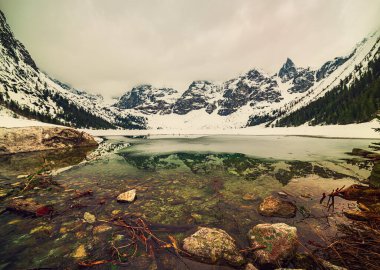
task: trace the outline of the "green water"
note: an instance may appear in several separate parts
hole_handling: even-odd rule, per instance
[[[297,227],[301,241],[306,247],[309,240],[319,241],[318,234],[330,235],[335,232],[335,222],[344,221],[340,211],[350,206],[348,202],[337,200],[335,213],[328,213],[331,217],[327,218],[327,210],[318,203],[322,193],[337,187],[346,186],[368,177],[372,163],[361,160],[352,161],[350,156],[344,154],[355,147],[366,148],[373,141],[365,140],[326,139],[301,137],[263,136],[210,136],[194,138],[169,138],[131,139],[120,137],[107,137],[107,143],[117,144],[123,142],[130,142],[131,146],[95,160],[79,164],[93,149],[16,155],[0,159],[0,187],[3,194],[0,205],[4,207],[9,199],[15,196],[21,196],[54,206],[56,213],[53,217],[32,218],[9,212],[0,215],[0,240],[3,247],[0,251],[0,268],[6,269],[45,268],[78,268],[77,261],[119,260],[111,245],[123,246],[127,236],[123,228],[112,226],[110,230],[101,232],[100,228],[118,215],[131,214],[140,217],[158,227],[168,225],[165,232],[156,232],[165,241],[169,233],[180,241],[199,225],[222,228],[234,237],[241,248],[247,247],[246,235],[249,229],[256,224],[266,222],[283,222]],[[295,219],[261,217],[257,212],[257,207],[263,197],[283,191],[289,194],[288,199],[296,203],[299,210]],[[75,165],[52,178],[61,185],[34,189],[23,193],[17,188],[23,180],[18,175],[31,173],[41,165],[43,161],[53,162],[53,169]],[[156,262],[164,269],[216,269],[187,259],[179,260],[174,256],[164,252],[157,255]],[[136,257],[127,259],[128,266],[113,266],[106,264],[95,267],[101,269],[150,269],[153,260],[140,250]],[[116,202],[117,195],[132,188],[137,188],[137,200],[130,204],[123,204]],[[85,211],[95,215],[98,220],[90,225],[82,219]],[[75,191],[84,191],[89,189],[93,190],[93,196],[75,198]],[[75,258],[78,247],[84,247],[85,257]]]

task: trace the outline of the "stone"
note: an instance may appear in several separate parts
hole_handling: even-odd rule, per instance
[[[108,231],[112,229],[113,228],[107,225],[103,224],[104,225],[100,225],[93,228],[93,233],[96,234],[102,233]]]
[[[32,199],[16,198],[18,199],[11,199],[7,205],[7,210],[12,211],[19,213],[35,216],[42,216],[50,214],[53,210],[54,209],[50,206],[44,205],[37,202]]]
[[[251,263],[249,263],[245,266],[244,270],[259,270]]]
[[[0,155],[4,154],[5,155],[24,152],[28,152],[49,150],[69,148],[82,147],[97,146],[98,144],[92,136],[84,132],[65,127],[55,127],[41,126],[39,127],[7,128],[0,128]]]
[[[210,263],[221,263],[226,262],[231,265],[236,266],[242,265],[245,261],[236,244],[234,239],[223,230],[215,228],[200,227],[199,230],[190,236],[184,239],[183,250],[194,256],[202,261]]]
[[[256,200],[255,199],[255,195],[250,193],[246,193],[245,195],[244,193],[243,200],[248,201]]]
[[[252,254],[256,262],[262,267],[277,267],[282,265],[291,259],[295,255],[298,245],[297,229],[284,223],[278,223],[274,224],[259,224],[253,227],[248,233],[248,238],[252,248],[266,247],[255,250]]]
[[[88,212],[85,212],[84,215],[84,219],[86,222],[91,224],[95,222],[96,220],[96,219],[95,215],[92,214]]]
[[[297,207],[291,202],[280,199],[273,196],[267,196],[259,206],[258,210],[260,214],[264,216],[275,217],[292,218],[296,216]]]
[[[78,258],[78,259],[86,257],[87,255],[85,247],[82,243],[81,245],[78,246],[74,252],[73,255],[74,258]]]
[[[131,189],[133,190],[130,190],[126,192],[122,193],[119,196],[118,194],[117,201],[120,202],[133,202],[135,200],[136,196],[136,189]]]
[[[31,228],[30,234],[38,233],[40,232],[44,233],[49,234],[52,232],[53,228],[53,226],[49,225],[43,225],[41,226],[36,227],[32,229]]]

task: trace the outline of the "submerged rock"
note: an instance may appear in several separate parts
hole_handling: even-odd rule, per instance
[[[244,270],[259,270],[251,263],[249,263],[245,266]]]
[[[223,230],[214,228],[209,228],[201,227],[199,230],[190,236],[184,239],[183,249],[187,252],[204,261],[212,263],[217,263],[225,261],[230,264],[235,266],[239,266],[244,263],[244,259],[236,245],[235,240]]]
[[[259,224],[253,227],[248,233],[248,237],[252,248],[265,247],[265,248],[255,250],[252,254],[258,264],[264,267],[273,267],[282,265],[292,258],[295,254],[298,244],[297,229],[284,223],[277,223],[275,224]]]
[[[72,256],[75,258],[79,258],[78,259],[86,257],[87,255],[85,247],[82,243],[81,245],[78,246],[74,252]]]
[[[247,201],[251,201],[255,200],[255,195],[251,193],[246,193],[245,195],[244,193],[243,200]]]
[[[20,199],[12,199],[7,205],[7,210],[16,212],[29,215],[36,216],[42,216],[50,214],[53,210],[54,209],[50,206],[44,205],[37,202],[32,199],[24,199],[18,198]]]
[[[13,128],[0,128],[0,155],[12,154],[16,153],[38,151],[57,149],[80,147],[97,146],[98,144],[92,136],[86,133],[71,128],[61,127],[47,127],[35,127]]]
[[[130,190],[119,195],[118,194],[117,201],[120,202],[133,202],[135,200],[136,196],[136,189],[131,189],[133,190]]]
[[[261,215],[265,216],[274,217],[278,217],[291,218],[296,216],[297,207],[291,202],[282,200],[278,198],[271,196],[267,196],[264,200],[259,206],[258,210]]]
[[[96,220],[96,219],[95,215],[92,214],[88,212],[85,212],[84,215],[84,219],[86,222],[91,224],[95,222]]]

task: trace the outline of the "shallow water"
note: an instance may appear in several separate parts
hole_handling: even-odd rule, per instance
[[[77,164],[83,160],[91,149],[49,154],[37,153],[11,156],[2,159],[0,165],[0,189],[9,194],[0,200],[3,207],[11,197],[22,195],[53,206],[57,214],[50,218],[44,217],[38,218],[24,217],[7,211],[0,216],[0,242],[5,249],[0,250],[0,269],[49,267],[56,268],[76,268],[78,261],[89,260],[118,259],[111,245],[122,246],[126,241],[125,229],[116,227],[102,233],[101,226],[116,216],[128,213],[140,216],[158,228],[165,228],[165,233],[158,232],[159,236],[166,241],[168,234],[173,235],[179,242],[197,226],[221,227],[234,237],[241,248],[247,247],[246,235],[249,229],[256,224],[266,222],[283,222],[297,227],[302,244],[308,249],[308,240],[322,242],[320,235],[330,236],[335,232],[335,222],[346,222],[340,211],[354,205],[345,201],[337,200],[335,213],[330,213],[318,203],[322,193],[344,185],[349,185],[368,177],[372,163],[361,160],[351,161],[352,156],[345,155],[355,147],[367,148],[373,140],[328,139],[303,137],[265,136],[209,136],[194,138],[170,138],[132,139],[121,137],[107,137],[108,143],[130,142],[131,146],[99,159],[77,165],[53,178],[61,185],[37,189],[20,194],[17,185],[22,181],[17,175],[31,173],[39,167],[44,160],[53,161],[55,169]],[[263,197],[283,191],[289,194],[288,199],[296,203],[299,210],[295,219],[261,217],[257,212],[257,207]],[[209,269],[209,266],[184,259],[186,263],[167,253],[158,253],[155,262],[165,269]],[[137,258],[128,259],[127,269],[148,269],[152,260],[139,251]],[[130,204],[119,204],[115,199],[118,194],[133,188],[137,188],[137,200]],[[91,225],[83,221],[84,212],[94,214],[98,220]],[[83,191],[93,189],[93,196],[75,198],[75,191]],[[79,247],[84,247],[86,257],[74,258]],[[111,265],[102,265],[97,268],[110,269]],[[113,266],[117,269],[123,266]]]

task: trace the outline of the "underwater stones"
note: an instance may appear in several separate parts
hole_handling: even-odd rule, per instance
[[[50,206],[44,205],[37,202],[32,199],[27,199],[20,198],[16,199],[12,199],[7,205],[7,210],[12,211],[19,213],[35,216],[37,217],[46,215],[50,214],[53,210],[54,209]]]
[[[259,270],[251,263],[249,263],[245,266],[244,270]]]
[[[248,233],[248,238],[252,248],[265,247],[265,248],[255,250],[252,254],[255,260],[260,266],[267,267],[273,267],[282,265],[293,257],[297,249],[298,244],[297,229],[284,223],[278,223],[274,224],[259,224],[253,227]]]
[[[87,256],[87,253],[84,245],[82,244],[80,245],[79,245],[73,253],[72,257],[76,258],[78,259],[83,258]]]
[[[244,193],[243,200],[247,201],[251,201],[255,200],[255,195],[251,193],[246,193],[245,195]]]
[[[136,196],[136,189],[131,189],[133,190],[130,190],[126,192],[122,193],[119,196],[118,194],[117,201],[120,202],[133,202],[135,200]]]
[[[100,225],[93,228],[93,233],[96,234],[102,233],[108,231],[112,229],[112,227],[102,224],[104,225]]]
[[[183,249],[187,252],[203,261],[213,263],[217,263],[225,261],[230,264],[235,266],[239,266],[244,263],[244,259],[236,245],[235,240],[223,230],[215,228],[200,227],[199,230],[190,236],[184,239]]]
[[[92,214],[88,212],[85,212],[83,217],[86,222],[91,224],[95,222],[96,220],[96,219],[95,215]]]
[[[291,202],[282,200],[273,196],[267,196],[259,206],[258,210],[260,214],[264,216],[275,217],[292,218],[296,216],[297,207]]]
[[[49,225],[44,225],[36,227],[32,229],[31,228],[30,234],[39,233],[43,233],[50,234],[52,232],[53,228],[53,226]]]

